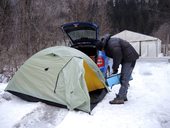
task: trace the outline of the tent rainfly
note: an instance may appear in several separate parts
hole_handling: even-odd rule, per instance
[[[88,56],[81,52],[73,48],[68,47],[64,46],[57,46],[55,47],[47,48],[37,53],[27,60],[20,68],[13,77],[7,86],[5,90],[9,92],[26,100],[35,102],[40,101],[53,105],[67,108],[70,110],[79,110],[90,113],[91,111],[96,105],[99,102],[104,98],[108,91],[107,87],[105,83],[105,79],[102,74],[100,70],[97,66]]]
[[[134,47],[141,57],[159,57],[159,56],[161,53],[161,40],[157,38],[150,36],[134,32],[126,30],[123,31],[113,36],[114,37],[121,38],[125,40],[126,40],[131,43],[133,47]]]

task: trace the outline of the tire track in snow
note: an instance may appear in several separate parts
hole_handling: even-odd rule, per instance
[[[8,93],[6,93],[3,91],[1,92],[0,90],[0,104],[4,103],[4,102],[12,100],[12,94]]]
[[[67,115],[68,111],[67,109],[64,109],[52,106],[47,105],[43,103],[42,104],[42,105],[38,107],[31,112],[27,114],[17,123],[12,127],[15,128],[54,128],[58,125],[59,125],[66,115]]]

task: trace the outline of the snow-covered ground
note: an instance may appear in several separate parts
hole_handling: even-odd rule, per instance
[[[0,84],[0,128],[69,128],[67,127],[76,128],[170,128],[170,63],[164,62],[156,62],[154,63],[150,62],[146,62],[138,61],[133,73],[133,79],[130,83],[131,87],[130,85],[128,96],[129,101],[122,105],[110,105],[108,102],[114,98],[119,89],[119,85],[114,86],[110,92],[106,96],[92,111],[91,115],[80,111],[69,111],[66,109],[59,108],[47,105],[43,103],[33,103],[24,101],[17,97],[11,94],[3,91],[7,84]]]

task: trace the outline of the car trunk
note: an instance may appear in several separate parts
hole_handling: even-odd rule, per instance
[[[61,26],[63,31],[65,32],[70,39],[71,41],[70,43],[71,47],[75,48],[81,51],[87,55],[95,62],[96,62],[97,55],[96,42],[98,39],[98,26],[96,24],[84,22],[73,22],[75,23],[71,23],[65,24]]]
[[[71,47],[75,48],[81,51],[87,55],[95,62],[96,62],[97,54],[97,50],[95,45],[72,45]]]

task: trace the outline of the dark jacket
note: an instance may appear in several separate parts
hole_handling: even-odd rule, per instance
[[[139,57],[138,53],[136,51],[130,43],[126,41],[119,38],[110,38],[110,35],[106,35],[108,36],[104,37],[103,41],[102,41],[106,55],[111,58],[113,59],[113,70],[117,70],[118,69],[120,64],[128,62],[132,62],[136,61]]]

